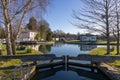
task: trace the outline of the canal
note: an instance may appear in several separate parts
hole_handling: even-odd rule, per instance
[[[47,54],[55,54],[57,56],[69,55],[70,56],[77,56],[79,54],[88,54],[90,50],[94,49],[95,48],[100,47],[96,45],[85,45],[71,44],[57,43],[58,44],[48,45],[35,45],[38,47],[38,51],[40,51]]]
[[[96,70],[96,72],[92,72],[90,68],[85,68],[78,66],[80,67],[72,66],[67,66],[67,68],[66,70],[66,66],[60,66],[55,68],[41,69],[37,70],[35,74],[32,78],[31,80],[110,80],[107,77],[100,72],[98,71],[100,70]],[[55,54],[57,56],[68,55],[73,56],[77,56],[79,54],[88,54],[90,50],[101,46],[93,45],[84,45],[70,44],[56,43],[58,44],[48,45],[39,45],[39,51],[43,52],[47,54]],[[84,63],[87,63],[83,61],[81,61]]]

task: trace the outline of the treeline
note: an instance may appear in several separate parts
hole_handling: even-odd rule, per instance
[[[29,19],[29,23],[25,26],[25,29],[29,29],[29,30],[37,32],[37,34],[35,38],[35,40],[40,41],[51,41],[52,39],[52,32],[49,26],[49,24],[46,20],[42,19],[38,22],[37,21],[34,17],[32,17]]]

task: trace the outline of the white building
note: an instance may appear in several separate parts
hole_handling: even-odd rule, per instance
[[[27,41],[35,41],[35,37],[37,33],[33,31],[27,30],[26,31],[22,31],[20,35],[18,37],[18,41],[17,39],[18,42]]]
[[[97,36],[95,35],[81,35],[81,41],[86,42],[96,42],[97,40]]]

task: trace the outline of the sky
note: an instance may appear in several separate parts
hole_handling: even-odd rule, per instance
[[[52,0],[52,1],[48,9],[46,14],[43,15],[45,16],[43,16],[46,21],[47,19],[47,21],[50,25],[50,27],[52,31],[57,30],[61,30],[65,32],[66,33],[77,34],[78,32],[81,33],[85,33],[83,32],[85,31],[81,30],[72,24],[71,23],[71,22],[74,23],[74,18],[72,17],[73,15],[73,10],[78,11],[83,5],[80,0]]]

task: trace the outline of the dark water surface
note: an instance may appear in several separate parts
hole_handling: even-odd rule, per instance
[[[66,70],[62,67],[58,68],[44,70],[41,70],[37,71],[33,78],[30,80],[110,80],[105,76],[100,73],[94,72],[93,72],[90,70],[86,70],[88,69],[84,70],[79,68],[71,67],[70,67]]]

